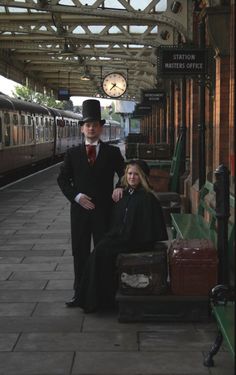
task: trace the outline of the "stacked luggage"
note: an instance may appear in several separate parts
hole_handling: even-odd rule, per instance
[[[153,251],[144,251],[143,253],[127,254],[120,254],[117,260],[119,283],[119,289],[116,297],[119,307],[119,321],[123,322],[134,321],[203,321],[209,319],[208,295],[213,286],[217,285],[217,274],[218,262],[216,249],[210,240],[202,239],[196,239],[186,240],[181,239],[173,240],[168,248],[168,242],[159,242]]]
[[[140,159],[153,160],[166,160],[170,159],[170,145],[166,143],[148,144],[139,143],[138,146],[138,156]]]
[[[148,141],[148,140],[147,136],[142,133],[129,133],[125,139],[125,142],[128,143],[147,143]]]
[[[146,160],[169,160],[170,158],[170,145],[165,143],[150,144],[144,143],[139,142],[141,143],[128,142],[130,143],[126,143],[125,154],[127,159],[136,158],[138,158]]]

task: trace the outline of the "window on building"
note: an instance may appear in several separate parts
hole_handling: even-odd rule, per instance
[[[4,123],[5,125],[9,125],[10,123],[10,117],[9,113],[4,113]]]
[[[18,118],[17,114],[13,114],[13,123],[14,125],[18,125]]]

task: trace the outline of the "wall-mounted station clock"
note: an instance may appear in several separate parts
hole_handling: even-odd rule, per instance
[[[113,73],[108,74],[103,78],[102,85],[103,90],[105,94],[113,98],[117,98],[123,95],[125,92],[127,88],[127,81],[125,77],[120,73],[113,72]]]

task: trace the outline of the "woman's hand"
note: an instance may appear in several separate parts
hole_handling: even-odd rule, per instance
[[[123,196],[123,188],[117,188],[113,190],[112,198],[114,202],[118,202]]]

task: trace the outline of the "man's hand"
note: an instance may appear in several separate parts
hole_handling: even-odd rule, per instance
[[[114,202],[118,202],[123,196],[123,188],[117,188],[113,190],[112,198]]]
[[[81,193],[78,203],[84,208],[88,210],[91,210],[95,208],[94,202],[93,204],[91,201],[92,198],[82,193]]]

